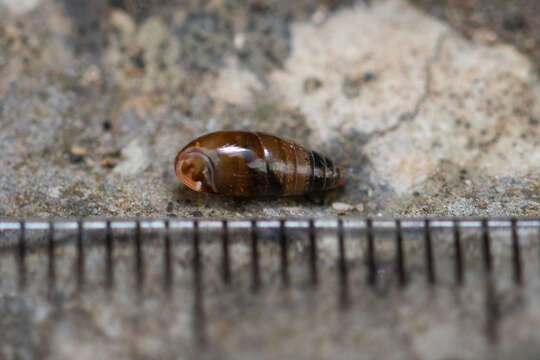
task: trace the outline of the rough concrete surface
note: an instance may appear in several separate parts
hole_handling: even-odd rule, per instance
[[[355,1],[291,1],[265,0],[159,1],[113,0],[0,1],[0,216],[122,216],[211,218],[232,217],[314,217],[339,215],[532,216],[540,215],[540,85],[537,56],[529,57],[485,30],[464,34],[403,0]],[[266,354],[270,358],[329,358],[340,348],[343,358],[358,358],[358,343],[368,358],[459,359],[490,358],[489,346],[475,338],[481,320],[472,315],[483,301],[475,282],[463,295],[440,293],[432,304],[423,302],[418,285],[383,301],[373,294],[348,318],[335,311],[333,284],[319,291],[316,307],[304,293],[281,294],[273,291],[254,302],[247,290],[231,294],[210,286],[209,314],[224,316],[209,324],[209,337],[222,340],[207,354],[209,358],[253,358],[253,354]],[[40,301],[37,293],[25,299],[15,296],[11,260],[2,262],[0,282],[0,326],[11,331],[0,343],[0,359],[23,358],[95,358],[95,343],[103,350],[103,358],[157,358],[187,348],[186,359],[198,355],[190,337],[191,299],[186,293],[167,306],[150,297],[142,306],[120,297],[109,302],[103,293],[73,298],[72,248],[59,252],[66,257],[62,274],[69,289],[58,300],[63,310]],[[206,132],[224,129],[248,129],[279,134],[326,154],[345,167],[349,181],[343,189],[296,198],[239,200],[195,193],[180,184],[173,172],[174,155],[190,140]],[[536,339],[522,329],[536,329],[539,322],[532,308],[502,326],[516,336],[516,341],[500,349],[503,356],[534,356],[540,348]],[[178,255],[179,288],[189,283],[189,250]],[[249,263],[249,249],[240,243],[235,251],[241,275]],[[90,256],[89,274],[103,268],[102,253]],[[159,247],[146,253],[157,275]],[[269,259],[263,266],[271,282],[278,266]],[[255,318],[266,341],[254,335],[249,323]],[[212,263],[220,251],[209,249],[204,261]],[[260,251],[271,257],[279,251],[271,244]],[[133,251],[127,247],[116,256],[128,260]],[[503,294],[508,309],[519,300]],[[238,308],[231,303],[243,304],[245,316],[238,320]],[[274,310],[285,302],[291,307],[279,315]],[[37,269],[46,262],[36,255],[32,264]],[[393,347],[380,346],[386,338],[393,338]],[[119,266],[122,276],[129,277],[130,269]],[[216,285],[217,273],[206,276]],[[454,312],[454,300],[464,306]],[[324,269],[335,270],[329,259]],[[308,349],[301,347],[306,342],[315,346]],[[33,337],[22,336],[33,328]],[[301,318],[294,326],[287,320]],[[372,316],[360,316],[374,308]],[[242,347],[242,356],[233,356]]]
[[[200,9],[174,5],[164,13],[147,11],[143,18],[103,3],[68,3],[44,2],[36,9],[11,16],[4,12],[1,38],[2,50],[0,88],[2,101],[0,209],[1,215],[42,216],[56,215],[233,216],[302,216],[334,214],[333,201],[364,205],[362,214],[472,215],[493,214],[537,215],[539,195],[538,81],[530,61],[508,45],[468,41],[456,31],[400,1],[380,1],[369,7],[360,4],[331,11],[323,4],[297,13],[298,21],[285,22],[272,12],[285,6],[273,3],[234,10],[216,1]],[[192,138],[217,129],[248,129],[278,133],[330,155],[346,167],[349,180],[344,190],[305,198],[240,201],[192,193],[176,180],[171,164],[177,151]]]

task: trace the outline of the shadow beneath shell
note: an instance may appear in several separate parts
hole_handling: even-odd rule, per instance
[[[233,197],[215,194],[196,192],[181,184],[179,184],[174,193],[174,197],[172,201],[179,205],[179,212],[178,216],[209,217],[230,216],[251,216],[258,217],[261,209],[268,208],[278,209],[281,207],[304,206],[302,207],[324,206],[328,206],[337,199],[342,198],[345,192],[344,186],[342,187],[323,192],[315,192],[297,196],[287,196],[283,197],[273,196]]]

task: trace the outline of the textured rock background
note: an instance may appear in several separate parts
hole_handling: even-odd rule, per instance
[[[355,1],[214,0],[210,1],[0,0],[0,216],[90,216],[269,217],[334,215],[346,211],[350,215],[540,215],[540,14],[536,1],[452,1],[415,0],[418,8],[403,0]],[[238,291],[231,293],[221,288],[218,271],[219,247],[208,244],[205,250],[209,336],[216,341],[207,358],[252,358],[266,353],[270,358],[330,358],[339,351],[343,358],[357,359],[359,347],[367,357],[416,359],[495,358],[483,335],[483,294],[481,250],[475,236],[466,237],[471,274],[469,286],[457,295],[450,285],[451,263],[442,261],[441,286],[435,293],[417,281],[401,293],[393,290],[393,243],[378,242],[382,288],[379,294],[364,290],[363,248],[356,243],[348,245],[356,310],[343,315],[335,310],[335,237],[321,238],[321,267],[324,284],[316,295],[302,291],[301,286],[284,295],[274,287],[259,298],[249,293],[249,249],[242,241],[232,249]],[[94,290],[81,297],[74,294],[73,260],[77,252],[69,245],[58,250],[58,281],[63,287],[52,304],[43,300],[45,258],[36,253],[28,256],[28,280],[37,283],[27,296],[16,296],[15,259],[0,252],[0,334],[0,358],[95,358],[96,343],[105,358],[173,357],[180,348],[187,359],[196,355],[192,337],[190,248],[178,245],[174,266],[177,273],[175,302],[164,304],[158,296],[162,249],[153,242],[145,243],[147,296],[142,303],[133,302],[131,242],[119,243],[115,251],[118,273],[115,298]],[[298,198],[263,200],[237,200],[192,193],[175,178],[172,163],[177,151],[188,141],[202,133],[221,129],[246,129],[279,133],[327,154],[346,167],[349,179],[345,189]],[[502,278],[499,291],[502,313],[514,315],[503,319],[501,332],[514,335],[498,348],[501,358],[533,358],[539,353],[537,301],[526,304],[509,289],[510,279]],[[279,284],[278,249],[271,240],[260,246],[264,283]],[[88,249],[88,289],[102,288],[103,254],[101,247]],[[291,273],[298,278],[305,277],[305,242],[299,241],[291,250]],[[497,268],[508,266],[510,249],[507,233],[494,244]],[[527,279],[534,279],[539,265],[531,233],[523,261],[529,265]],[[418,240],[410,242],[408,265],[418,278],[423,258]],[[437,255],[448,255],[450,245],[441,238]],[[540,284],[531,280],[528,295],[537,294]],[[423,8],[449,22],[427,15]]]
[[[347,4],[332,2],[283,4],[275,1],[186,3],[78,1],[54,2],[3,2],[0,38],[1,153],[0,214],[28,216],[70,215],[219,216],[302,216],[335,214],[332,202],[348,202],[363,214],[468,215],[538,215],[540,149],[538,131],[538,82],[534,64],[515,49],[488,36],[466,39],[463,35],[402,1]],[[234,128],[276,132],[331,155],[346,167],[350,178],[344,191],[292,199],[241,201],[195,194],[180,185],[171,169],[174,155],[189,139],[209,131]]]

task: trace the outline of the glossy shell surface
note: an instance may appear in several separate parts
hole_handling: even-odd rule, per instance
[[[257,132],[233,131],[220,131],[201,136],[188,144],[177,155],[175,161],[175,171],[178,178],[192,190],[240,197],[283,196],[299,195],[311,192],[328,190],[343,185],[345,180],[343,171],[335,166],[331,160],[290,141],[268,134]]]

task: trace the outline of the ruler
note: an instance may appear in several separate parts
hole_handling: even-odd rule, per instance
[[[518,218],[386,219],[378,218],[193,220],[172,218],[168,219],[0,219],[0,319],[0,332],[6,334],[0,342],[0,357],[77,358],[119,358],[324,358],[482,359],[540,356],[540,218]]]

